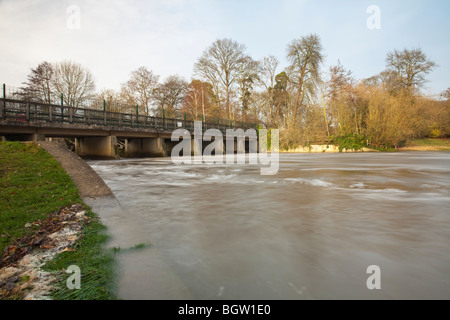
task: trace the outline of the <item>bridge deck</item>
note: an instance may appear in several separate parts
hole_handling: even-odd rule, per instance
[[[154,135],[161,136],[169,136],[173,130],[183,128],[191,132],[194,130],[194,120],[174,119],[127,113],[120,113],[114,112],[47,104],[11,99],[0,99],[0,134],[30,134],[37,133],[49,136],[97,136],[114,135],[120,137],[146,137]],[[255,124],[241,123],[237,125],[225,125],[219,119],[217,123],[202,122],[203,131],[214,128],[219,130],[225,135],[227,129],[243,129],[256,128]]]

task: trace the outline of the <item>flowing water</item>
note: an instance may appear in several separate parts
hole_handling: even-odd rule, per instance
[[[275,176],[261,176],[259,165],[173,165],[170,159],[137,159],[114,161],[93,161],[89,163],[113,191],[120,204],[133,216],[152,241],[150,249],[141,251],[139,255],[149,255],[155,249],[167,268],[156,268],[156,262],[148,261],[131,265],[134,279],[158,278],[163,288],[180,286],[195,299],[450,299],[450,153],[371,153],[345,154],[280,154],[280,171]],[[126,291],[133,297],[150,297],[163,299],[173,297],[161,294],[150,285],[132,286],[131,281]],[[371,274],[367,273],[368,266],[379,265],[381,290],[369,290],[366,283]],[[177,280],[164,282],[163,270],[168,270]]]

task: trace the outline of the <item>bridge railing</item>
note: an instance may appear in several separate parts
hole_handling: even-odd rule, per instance
[[[168,130],[174,130],[180,128],[184,128],[192,132],[194,128],[194,121],[182,119],[175,119],[127,113],[122,113],[84,108],[79,108],[57,105],[2,98],[0,101],[0,120],[5,120],[9,122],[24,123],[37,123],[82,124],[92,126],[101,126],[125,128],[147,129]],[[243,123],[238,123],[227,125],[220,121],[216,123],[203,122],[203,130],[214,128],[224,132],[228,129],[244,128],[242,129],[256,128],[255,124]]]

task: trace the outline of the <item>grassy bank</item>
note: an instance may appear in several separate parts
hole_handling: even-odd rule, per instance
[[[13,142],[0,142],[0,252],[30,231],[25,225],[44,219],[50,214],[56,212],[62,208],[77,203],[84,205],[91,222],[84,226],[82,235],[71,251],[67,251],[61,254],[54,260],[47,264],[44,269],[55,274],[58,280],[52,296],[56,299],[84,299],[88,300],[97,299],[113,299],[112,287],[113,279],[113,253],[104,250],[103,245],[107,239],[105,227],[101,225],[98,219],[82,201],[74,184],[58,162],[43,149],[33,144],[25,144]],[[67,290],[66,281],[70,275],[63,271],[71,265],[78,265],[81,270],[81,290]]]
[[[400,148],[400,150],[409,151],[450,151],[450,139],[414,139],[416,140],[412,140],[408,141],[404,148]]]

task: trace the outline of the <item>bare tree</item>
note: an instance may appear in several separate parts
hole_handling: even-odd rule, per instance
[[[400,87],[410,90],[417,89],[424,85],[426,82],[425,76],[435,69],[438,65],[436,63],[428,59],[425,53],[423,53],[421,49],[413,49],[411,50],[405,49],[402,51],[393,50],[393,52],[389,52],[386,59],[387,71],[391,72],[395,75],[396,81],[398,81]]]
[[[31,69],[31,73],[27,76],[27,82],[23,83],[25,86],[20,89],[22,89],[20,94],[25,100],[34,101],[45,103],[49,104],[52,103],[52,97],[53,93],[52,88],[52,83],[54,75],[54,69],[51,63],[44,61],[38,65],[35,69]]]
[[[239,78],[242,65],[245,61],[246,57],[245,52],[246,49],[244,45],[230,39],[223,39],[215,42],[206,50],[195,65],[194,68],[194,73],[202,79],[210,82],[213,86],[217,97],[219,98],[217,101],[220,107],[220,98],[222,91],[225,96],[225,110],[226,114],[229,119],[233,119],[233,112],[231,102],[231,97],[235,86]]]
[[[320,81],[320,65],[322,64],[324,57],[321,50],[323,50],[319,36],[314,34],[310,34],[299,39],[293,40],[288,46],[288,53],[287,57],[290,63],[288,70],[290,74],[290,79],[294,84],[296,92],[290,112],[290,120],[288,124],[295,126],[300,108],[304,105],[307,100],[311,101],[317,85]]]
[[[64,104],[75,107],[79,107],[84,103],[94,98],[95,92],[95,84],[92,75],[89,70],[76,63],[69,61],[65,61],[58,63],[53,67],[55,71],[52,83],[55,92],[62,93]]]
[[[264,121],[267,128],[271,128],[274,126],[278,126],[278,123],[275,124],[276,105],[275,100],[275,95],[276,91],[275,87],[276,81],[277,69],[279,64],[279,60],[273,56],[264,57],[260,62],[260,74],[258,84],[265,90],[259,93],[257,98],[258,102],[261,107],[261,111],[264,117]]]
[[[448,88],[443,92],[442,92],[441,96],[447,100],[447,101],[450,100],[450,87]]]
[[[361,113],[356,103],[356,94],[354,88],[354,80],[352,77],[352,71],[344,69],[339,60],[337,65],[330,67],[330,78],[326,84],[327,89],[322,100],[327,100],[329,108],[328,116],[330,114],[333,126],[339,135],[346,134],[353,130],[360,131],[361,127],[361,123],[357,120],[362,118]]]
[[[145,67],[141,67],[131,73],[131,77],[129,81],[122,85],[122,89],[121,93],[124,99],[128,104],[137,105],[139,106],[139,108],[144,110],[145,115],[150,115],[150,110],[151,104],[156,87],[157,88],[159,76],[155,75],[152,71]]]
[[[274,88],[275,84],[275,78],[277,74],[277,69],[279,65],[279,61],[276,57],[271,55],[272,56],[264,57],[262,61],[260,61],[261,71],[260,83],[264,86],[266,90],[269,90],[270,88]]]
[[[94,107],[97,109],[101,109],[105,107],[106,111],[117,112],[127,113],[136,109],[131,105],[127,105],[124,101],[120,93],[113,90],[107,89],[108,90],[103,90],[97,94],[94,100]]]
[[[204,117],[213,116],[214,107],[213,109],[214,101],[213,88],[211,84],[197,80],[192,80],[188,87],[183,104],[183,110],[189,115],[191,119],[196,120],[200,120]]]
[[[254,87],[260,82],[261,68],[259,62],[252,59],[250,56],[246,56],[240,66],[239,74],[237,82],[239,87],[239,92],[242,109],[242,121],[247,121],[246,117],[252,97]]]
[[[159,107],[161,117],[164,113],[166,117],[174,118],[178,109],[183,101],[187,90],[188,84],[184,79],[178,76],[169,76],[165,82],[157,86],[154,93],[154,98],[157,103]]]
[[[346,70],[341,64],[338,59],[338,65],[330,67],[330,78],[328,82],[328,86],[327,95],[333,101],[338,99],[343,94],[347,91],[348,87],[352,86],[353,81],[352,77],[352,73],[350,70]]]

